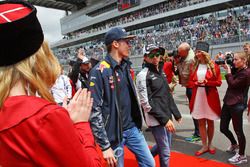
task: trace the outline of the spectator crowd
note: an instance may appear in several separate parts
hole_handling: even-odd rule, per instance
[[[131,33],[137,36],[136,40],[133,41],[131,51],[131,55],[134,56],[142,55],[142,49],[144,44],[150,43],[154,43],[169,50],[173,50],[173,48],[177,48],[178,45],[184,41],[188,42],[193,46],[196,44],[197,40],[206,40],[209,44],[213,45],[217,45],[221,44],[238,42],[250,40],[250,28],[249,24],[250,20],[250,6],[244,6],[237,8],[231,8],[226,11],[221,11],[204,15],[196,16],[159,24],[152,27],[135,30]],[[67,60],[74,59],[78,49],[80,47],[84,48],[87,56],[92,57],[96,59],[102,59],[106,52],[104,44],[102,40],[95,40],[68,48],[60,49],[55,49],[55,54],[62,60],[66,63],[68,63]],[[162,8],[156,9],[154,10],[164,11],[165,13],[165,8],[170,6],[162,4]],[[143,11],[147,14],[144,15],[152,15],[149,13],[158,13],[156,12]],[[186,3],[185,4],[181,3],[178,7],[184,7]],[[118,24],[113,24],[113,26],[120,25]],[[99,29],[95,31],[99,31],[103,29]],[[176,3],[170,4],[172,5]],[[91,33],[91,31],[87,33]]]

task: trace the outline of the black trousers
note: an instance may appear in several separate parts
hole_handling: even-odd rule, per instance
[[[232,145],[238,144],[234,137],[232,133],[229,129],[229,125],[232,118],[233,128],[237,136],[238,141],[239,145],[239,154],[244,156],[246,144],[246,139],[243,130],[243,112],[245,107],[244,104],[238,104],[230,106],[225,104],[224,104],[222,108],[221,119],[220,126],[220,130],[230,141]]]

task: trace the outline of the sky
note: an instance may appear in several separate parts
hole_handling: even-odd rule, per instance
[[[43,31],[44,31],[45,39],[51,44],[61,39],[62,39],[60,22],[60,18],[64,17],[65,15],[65,11],[52,9],[50,8],[40,7],[36,6],[38,13],[37,11],[37,16],[41,24]]]
[[[65,11],[53,9],[49,8],[41,7],[36,6],[38,13],[37,11],[37,16],[41,24],[43,31],[44,31],[45,39],[51,44],[61,39],[62,39],[60,22],[60,18],[64,17],[65,15]],[[0,0],[0,1],[4,1],[2,0]]]

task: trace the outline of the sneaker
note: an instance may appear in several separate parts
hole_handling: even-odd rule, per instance
[[[230,153],[234,153],[238,152],[239,148],[239,145],[235,144],[237,145],[231,145],[227,148],[226,152]]]
[[[201,140],[200,136],[193,135],[190,137],[185,138],[186,141],[192,142],[196,142]]]
[[[229,163],[234,164],[238,164],[247,163],[247,157],[246,156],[242,156],[237,153],[232,157],[233,158],[228,159]]]

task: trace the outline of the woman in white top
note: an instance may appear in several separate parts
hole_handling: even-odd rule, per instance
[[[214,120],[219,119],[220,117],[221,109],[219,95],[216,87],[221,85],[221,79],[220,70],[219,66],[212,61],[208,53],[209,49],[209,44],[205,42],[201,41],[197,43],[195,54],[195,61],[191,70],[191,74],[189,80],[189,86],[192,87],[192,96],[190,102],[190,108],[191,114],[193,118],[198,120],[199,126],[199,130],[202,141],[202,148],[194,154],[198,157],[204,153],[208,152],[211,154],[215,154],[215,149],[212,145],[212,141],[214,134]]]

